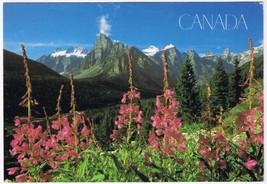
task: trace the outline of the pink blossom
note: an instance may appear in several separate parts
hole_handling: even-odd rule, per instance
[[[14,118],[15,126],[20,126],[21,125],[20,118],[17,116]]]
[[[181,126],[181,122],[179,118],[177,117],[178,107],[178,103],[175,98],[174,95],[174,91],[169,89],[167,89],[162,96],[157,96],[156,99],[156,110],[155,108],[154,114],[151,118],[152,122],[152,125],[155,129],[155,133],[151,132],[149,139],[150,147],[156,149],[160,149],[162,152],[164,156],[173,155],[175,155],[178,150],[182,151],[186,150],[185,149],[184,141],[185,139],[183,136],[180,132]],[[162,135],[164,135],[164,138],[162,138]],[[156,138],[157,135],[157,140]]]
[[[152,131],[149,136],[149,139],[148,140],[151,148],[158,150],[159,148],[159,144],[157,140],[156,141],[156,137],[154,133]]]
[[[178,148],[180,151],[184,151],[186,147],[185,144],[180,144],[179,143]]]
[[[122,100],[121,101],[122,103],[126,103],[127,94],[124,94]]]
[[[156,107],[159,108],[161,107],[160,96],[157,96],[156,99]]]
[[[201,170],[205,170],[206,168],[206,164],[205,166],[204,162],[201,161],[199,164],[199,166]]]
[[[89,135],[90,131],[87,127],[88,126],[84,125],[81,131],[81,135],[84,137],[85,137]]]
[[[143,113],[138,105],[135,105],[135,102],[140,99],[140,94],[137,90],[133,89],[124,94],[123,93],[123,97],[121,101],[123,103],[120,107],[119,112],[119,116],[118,114],[117,119],[114,123],[116,127],[119,130],[113,130],[113,133],[109,137],[113,140],[125,140],[129,141],[131,137],[126,138],[126,136],[130,136],[134,133],[129,133],[132,131],[136,131],[136,135],[140,133],[140,126],[143,120],[142,115],[143,117]],[[134,124],[136,124],[136,128],[134,128]],[[128,127],[130,123],[131,127]]]
[[[85,142],[81,142],[80,145],[81,150],[86,150],[86,149],[88,146]]]
[[[137,124],[137,134],[140,134],[140,128],[141,128],[140,124]]]
[[[259,135],[257,138],[257,139],[260,144],[264,144],[264,140],[262,135]]]
[[[255,160],[249,160],[244,164],[247,169],[251,170],[257,165],[257,161]]]
[[[264,99],[263,93],[261,92],[260,94],[259,92],[258,99],[263,101]]]
[[[8,170],[8,174],[10,175],[14,175],[19,169],[19,167],[14,167],[6,169]]]
[[[21,174],[15,177],[17,182],[26,182],[27,180],[27,178],[25,174]]]
[[[113,141],[116,140],[116,139],[118,135],[118,130],[113,130],[113,132],[110,136],[110,137]]]
[[[158,135],[156,136],[160,136],[164,134],[164,132],[162,130],[158,129],[154,132]]]

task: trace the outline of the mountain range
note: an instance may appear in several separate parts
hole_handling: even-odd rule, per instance
[[[231,72],[233,68],[233,62],[234,58],[238,58],[240,61],[240,65],[242,65],[250,60],[248,51],[240,53],[233,53],[227,48],[223,53],[219,55],[209,52],[200,55],[192,49],[181,53],[173,44],[170,44],[161,49],[151,45],[147,49],[141,50],[133,46],[129,46],[118,41],[112,40],[104,34],[99,34],[96,39],[93,48],[89,51],[83,48],[72,48],[65,50],[57,50],[47,56],[43,56],[37,60],[57,72],[63,74],[69,72],[73,72],[75,78],[80,79],[88,78],[92,79],[111,80],[120,81],[123,83],[127,83],[128,77],[128,53],[131,53],[133,60],[133,77],[135,86],[147,90],[160,90],[163,84],[162,81],[163,66],[162,57],[163,51],[165,51],[167,55],[167,60],[169,68],[169,80],[172,87],[178,79],[181,66],[186,58],[191,59],[195,73],[196,80],[197,79],[201,85],[211,76],[215,68],[217,60],[222,59],[224,67],[227,72]],[[263,55],[263,46],[255,47],[255,57]]]
[[[75,70],[81,61],[86,55],[88,52],[88,50],[86,48],[82,47],[72,47],[65,50],[59,49],[57,49],[54,51],[49,55],[45,55],[36,60],[57,72],[62,74],[65,73]]]

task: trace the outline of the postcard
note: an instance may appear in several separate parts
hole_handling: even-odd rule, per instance
[[[202,181],[221,182],[264,182],[264,121],[263,94],[264,78],[263,64],[264,52],[263,1],[223,2],[127,2],[84,1],[18,2],[4,1],[2,5],[3,9],[3,133],[3,167],[1,173],[4,182],[198,182]]]

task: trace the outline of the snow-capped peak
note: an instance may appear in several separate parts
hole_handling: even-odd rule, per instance
[[[165,50],[175,47],[173,44],[170,44],[164,47],[166,48],[162,49]]]
[[[146,54],[148,56],[152,56],[156,54],[159,50],[158,48],[152,45],[147,48],[141,51],[145,52],[143,53]]]
[[[112,40],[114,44],[115,43],[119,43],[121,41],[117,40]]]
[[[229,48],[226,48],[223,53],[223,55],[226,55],[227,56],[231,54],[231,52]]]
[[[215,56],[215,54],[213,52],[209,51],[206,53],[199,54],[200,57],[208,57]]]
[[[88,50],[83,47],[72,47],[65,50],[57,49],[51,54],[51,57],[58,57],[62,56],[69,57],[80,57],[84,58],[88,52]]]

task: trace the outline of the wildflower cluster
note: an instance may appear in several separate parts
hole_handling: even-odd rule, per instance
[[[65,116],[52,122],[52,126],[51,132],[47,129],[43,128],[42,121],[27,123],[25,122],[25,118],[16,117],[15,122],[16,127],[14,138],[11,143],[12,149],[10,150],[10,154],[17,157],[20,167],[14,167],[8,169],[10,176],[19,173],[16,177],[16,182],[31,181],[49,181],[52,176],[51,170],[60,167],[63,161],[74,161],[79,159],[79,155],[76,151],[76,145],[78,145],[80,151],[84,150],[90,146],[91,142],[88,138],[90,130],[86,125],[83,116],[77,114],[78,121],[77,125],[72,124],[71,116]],[[40,168],[32,173],[28,173],[31,168],[39,166]],[[75,142],[74,136],[79,137],[79,141]]]
[[[261,93],[259,94],[258,99],[260,102],[257,108],[252,109],[252,104],[254,96],[254,89],[260,89],[260,86],[254,87],[254,81],[259,84],[254,78],[254,72],[255,68],[254,63],[254,50],[251,38],[248,39],[250,50],[250,67],[248,73],[248,78],[242,86],[248,85],[249,90],[247,98],[248,98],[248,102],[249,110],[243,113],[239,114],[236,122],[237,124],[237,130],[240,137],[238,149],[238,153],[237,154],[239,159],[241,159],[241,163],[240,163],[243,167],[243,171],[241,174],[247,173],[254,179],[252,180],[257,180],[257,175],[261,175],[263,172],[263,144],[264,146],[263,135],[264,131],[263,126],[264,122],[263,113],[263,94]]]
[[[155,128],[155,132],[151,132],[149,137],[149,141],[151,148],[158,150],[162,152],[164,156],[175,155],[177,150],[184,151],[185,149],[185,139],[181,132],[180,132],[182,124],[179,118],[177,118],[178,108],[178,103],[174,95],[174,91],[167,89],[162,96],[156,96],[156,109],[154,112],[154,116],[151,117],[152,122],[152,126]],[[161,98],[163,101],[162,103]]]
[[[17,127],[13,136],[15,138],[11,142],[12,149],[10,150],[10,154],[17,157],[18,162],[21,166],[19,167],[8,168],[9,175],[13,175],[19,173],[16,177],[16,182],[28,181],[33,182],[35,180],[33,175],[26,175],[25,173],[33,166],[42,165],[45,160],[49,158],[49,157],[44,150],[47,140],[48,136],[48,132],[43,130],[43,129],[39,122],[32,122],[29,124],[24,117],[15,117],[15,126]]]
[[[178,102],[175,97],[175,92],[169,88],[168,80],[167,75],[167,66],[166,53],[164,53],[164,81],[163,79],[164,85],[164,91],[163,95],[156,97],[156,108],[154,112],[154,116],[151,117],[152,122],[152,126],[155,128],[155,132],[151,132],[149,136],[149,141],[151,148],[161,151],[164,155],[162,156],[175,155],[177,151],[185,151],[185,139],[181,132],[180,132],[182,124],[180,120],[177,116],[178,110]]]
[[[133,105],[133,100],[140,100],[140,94],[139,92],[135,90],[130,90],[132,91],[129,91],[123,95],[123,99],[121,100],[122,104],[119,111],[118,120],[114,122],[118,129],[113,130],[113,132],[110,136],[112,140],[119,140],[121,139],[127,142],[129,142],[131,138],[134,133],[134,129],[136,129],[136,133],[139,134],[140,132],[140,126],[142,122],[142,117],[143,113],[140,109],[138,105]],[[133,128],[133,123],[135,123],[136,127],[137,128]]]
[[[230,154],[231,150],[227,140],[221,132],[218,132],[213,135],[209,136],[200,135],[198,140],[199,146],[198,153],[201,157],[200,158],[199,166],[202,171],[200,175],[201,179],[206,180],[210,178],[215,178],[219,181],[222,181],[228,179],[228,170],[229,164],[228,157],[226,157]],[[210,175],[204,175],[204,174],[207,168],[210,173]]]
[[[264,131],[263,127],[264,123],[263,110],[263,97],[262,93],[261,93],[258,98],[260,100],[260,104],[255,108],[247,111],[238,115],[237,124],[237,130],[239,135],[241,135],[240,137],[237,156],[242,160],[243,165],[246,169],[246,171],[250,173],[251,176],[251,172],[247,171],[248,170],[252,171],[250,170],[256,169],[258,173],[263,171],[263,147],[264,143],[263,136]]]
[[[135,89],[133,85],[132,72],[132,59],[130,54],[128,55],[129,67],[129,79],[128,81],[130,86],[130,90],[127,93],[123,94],[123,97],[121,101],[122,105],[120,107],[119,113],[117,122],[115,120],[115,125],[118,129],[114,129],[112,135],[111,133],[110,138],[113,140],[118,140],[116,141],[122,140],[128,143],[131,139],[132,137],[135,133],[139,134],[140,132],[140,126],[142,122],[143,118],[142,119],[143,113],[140,109],[139,105],[134,104],[140,100],[140,92],[139,92]]]
[[[72,112],[61,117],[60,112],[61,111],[60,104],[61,95],[62,95],[63,86],[61,86],[60,92],[57,105],[57,113],[56,115],[57,119],[53,120],[51,126],[45,110],[45,108],[43,108],[46,118],[42,120],[32,120],[31,113],[31,86],[28,66],[26,52],[22,44],[23,61],[26,72],[25,72],[27,92],[23,97],[23,102],[19,104],[28,108],[28,117],[15,117],[15,124],[16,128],[13,136],[14,138],[11,142],[12,149],[10,150],[10,154],[17,157],[19,165],[18,167],[13,167],[8,169],[8,175],[16,175],[16,181],[21,182],[30,181],[28,182],[45,181],[50,181],[52,177],[52,170],[60,167],[62,163],[67,161],[71,163],[80,159],[79,153],[87,148],[91,145],[92,141],[89,136],[90,131],[85,122],[84,115],[75,111],[75,106],[74,87],[72,75],[70,75],[71,91],[71,102]]]

